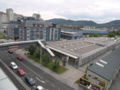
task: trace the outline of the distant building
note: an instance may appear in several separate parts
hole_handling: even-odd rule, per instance
[[[65,39],[77,39],[82,37],[87,34],[107,34],[108,32],[109,31],[97,30],[82,30],[69,28],[62,28],[61,33],[61,37]]]
[[[14,14],[13,9],[9,8],[10,9],[6,9],[6,13],[8,21],[13,21],[14,19]]]
[[[0,12],[0,24],[2,24],[7,23],[11,21],[15,21],[19,18],[23,17],[24,16],[14,13],[13,9],[9,8],[10,9],[6,9],[6,13],[4,12]]]
[[[7,17],[6,13],[2,12],[0,12],[0,24],[5,23],[3,22],[7,22]]]
[[[10,21],[7,25],[6,34],[13,39],[18,39],[19,37],[19,27],[18,22],[14,21]]]
[[[18,14],[14,13],[14,21],[18,21],[16,20],[25,16]]]
[[[33,17],[37,20],[40,20],[41,18],[40,14],[37,14],[35,13],[31,16]]]
[[[41,39],[45,41],[58,40],[60,40],[60,35],[61,31],[60,33],[61,30],[59,26],[55,24],[46,22],[42,20],[38,20],[33,17],[25,17],[21,18],[16,21],[12,21],[9,23],[7,31],[8,35],[9,36],[13,38],[13,39],[26,40],[34,40]]]

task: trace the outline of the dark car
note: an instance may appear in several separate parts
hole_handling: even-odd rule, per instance
[[[28,76],[27,77],[26,75],[25,80],[30,86],[34,86],[35,84],[35,80],[32,78]]]
[[[8,53],[13,54],[13,51],[12,50],[8,50]]]

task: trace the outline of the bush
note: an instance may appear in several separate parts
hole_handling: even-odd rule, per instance
[[[109,32],[108,35],[108,37],[112,37],[119,36],[120,35],[120,31],[112,31],[114,32]]]
[[[4,34],[0,33],[0,39],[1,39],[5,38]]]
[[[36,48],[36,49],[33,56],[34,56],[34,57],[39,59],[40,57],[40,52],[39,48]]]
[[[89,34],[89,37],[100,37],[104,35],[101,34]]]
[[[51,70],[59,74],[60,74],[66,71],[67,69],[59,65],[59,60],[57,57],[54,63],[52,60],[52,57],[50,56],[48,52],[44,51],[41,52],[40,49],[35,47],[36,46],[31,45],[28,49],[28,50],[30,54],[29,53],[28,57],[41,64]],[[42,53],[41,60],[40,59],[40,53]]]
[[[36,49],[36,47],[32,45],[28,48],[28,50],[31,56],[32,55],[35,53]]]

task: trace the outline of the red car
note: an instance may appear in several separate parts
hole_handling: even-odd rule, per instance
[[[26,73],[22,70],[24,69],[18,68],[17,71],[17,73],[21,76],[25,75]]]
[[[23,59],[23,57],[19,56],[15,58],[19,59],[18,60],[22,61]]]

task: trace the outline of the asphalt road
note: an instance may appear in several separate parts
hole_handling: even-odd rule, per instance
[[[50,90],[74,90],[74,89],[68,86],[57,80],[40,69],[36,67],[30,63],[25,60],[24,61],[20,61],[16,59],[16,56],[20,56],[14,53],[13,54],[9,54],[7,51],[7,48],[0,48],[0,59],[8,66],[9,66],[11,61],[13,61],[28,74],[26,74],[27,77],[27,75],[32,77],[34,80],[35,78],[36,84],[34,87],[32,87],[28,85],[27,84],[24,79],[24,75],[23,77],[18,76],[16,72],[17,71],[11,71],[13,72],[22,80],[24,85],[27,85],[30,89],[31,90],[35,90],[35,87],[38,85],[40,85],[44,87],[45,89]],[[18,83],[19,81],[15,78],[14,78],[9,74],[11,73],[7,73],[7,70],[6,72],[10,77],[14,82],[19,89],[19,90],[23,90],[25,89],[21,89],[21,85],[17,85],[20,83]]]
[[[111,86],[110,90],[120,90],[120,71],[119,73],[113,82]]]
[[[11,70],[8,70],[0,61],[0,68],[2,68],[2,69],[8,76],[12,81],[13,82],[15,86],[19,88],[19,90],[25,90],[27,89],[23,87],[20,82],[17,81],[17,80],[10,71]]]

